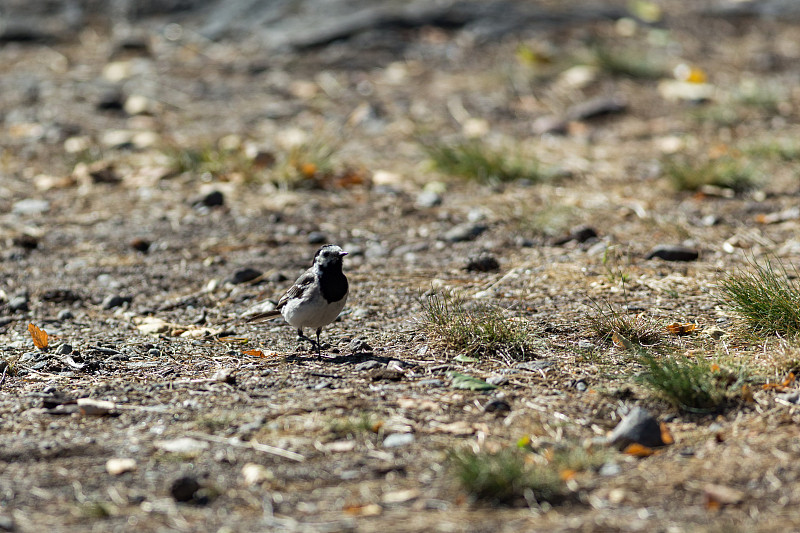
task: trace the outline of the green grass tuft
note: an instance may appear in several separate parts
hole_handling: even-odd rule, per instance
[[[713,186],[730,189],[738,193],[752,189],[757,185],[757,181],[754,168],[734,158],[726,156],[695,164],[690,163],[682,158],[671,158],[664,161],[664,171],[674,188],[679,191],[696,191],[705,186]]]
[[[666,354],[659,357],[653,355],[646,350],[638,350],[637,360],[645,367],[646,371],[641,377],[642,382],[660,397],[675,406],[690,412],[712,412],[723,408],[727,401],[729,392],[742,382],[742,376],[737,376],[715,364],[704,359],[693,360],[676,353]]]
[[[753,271],[733,273],[719,283],[723,303],[743,318],[755,333],[764,335],[795,336],[800,332],[800,284],[796,267],[790,275],[782,264],[775,268],[769,260],[762,265],[752,261]]]
[[[436,170],[448,174],[483,183],[511,182],[524,179],[533,182],[541,182],[549,178],[549,174],[544,171],[536,160],[517,157],[510,157],[492,149],[477,141],[467,141],[451,144],[436,142],[422,145],[423,149],[431,160]]]
[[[168,149],[165,153],[169,160],[172,171],[178,174],[188,173],[200,177],[206,175],[214,179],[226,179],[235,174],[239,174],[245,181],[251,179],[255,170],[253,163],[240,149],[223,149],[210,144],[199,147],[181,148],[175,147]]]
[[[466,450],[451,453],[449,466],[463,489],[476,499],[491,503],[512,504],[525,501],[550,502],[557,500],[563,495],[564,485],[556,469],[546,466],[531,464],[525,461],[526,452],[521,450],[509,449],[497,453],[477,452]]]
[[[663,338],[663,330],[654,319],[643,314],[635,315],[625,314],[616,310],[609,302],[601,304],[594,302],[595,314],[589,317],[590,328],[597,337],[606,342],[613,340],[615,335],[621,340],[630,342],[638,346],[649,347],[659,344]]]
[[[487,356],[500,355],[516,360],[530,358],[534,355],[530,328],[525,322],[510,319],[500,307],[479,303],[468,307],[464,299],[447,290],[428,295],[423,301],[423,314],[422,329],[433,337],[433,341],[450,350],[457,351],[473,356]]]

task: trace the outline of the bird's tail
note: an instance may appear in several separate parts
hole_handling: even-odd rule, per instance
[[[271,310],[273,311],[260,312],[244,316],[242,318],[245,322],[249,323],[260,322],[274,318],[281,315],[281,312],[278,310]]]

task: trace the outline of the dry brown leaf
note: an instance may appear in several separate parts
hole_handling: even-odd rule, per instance
[[[623,453],[629,455],[642,458],[644,457],[648,457],[657,453],[657,451],[649,447],[636,443],[632,443],[626,447],[623,451]]]
[[[241,352],[245,355],[247,355],[257,357],[261,357],[261,358],[265,357],[264,353],[262,351],[258,350],[248,350]]]
[[[674,438],[665,423],[662,421],[660,424],[660,429],[662,442],[666,445],[674,444]]]
[[[675,322],[666,326],[667,331],[671,334],[681,336],[690,334],[698,330],[698,326],[696,324]]]
[[[41,350],[47,349],[48,344],[48,337],[47,333],[43,330],[39,328],[32,323],[29,323],[28,330],[32,337],[35,347]]]
[[[343,508],[344,512],[350,515],[355,516],[376,516],[381,514],[382,510],[381,506],[377,504],[373,503],[374,504],[358,505],[350,505]]]
[[[559,476],[562,481],[568,481],[574,479],[577,474],[577,471],[573,469],[563,469],[559,472]]]

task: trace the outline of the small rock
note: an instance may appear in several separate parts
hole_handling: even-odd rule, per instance
[[[566,113],[566,118],[571,121],[588,119],[613,114],[623,113],[627,108],[627,102],[620,96],[606,97],[602,97],[593,98],[576,104],[570,107]]]
[[[108,310],[123,306],[123,305],[132,303],[133,297],[131,296],[109,295],[103,301],[101,305],[102,309]]]
[[[235,369],[229,368],[222,368],[217,371],[211,376],[211,380],[217,382],[231,384],[235,384],[236,382]]]
[[[621,471],[621,467],[617,463],[613,462],[605,462],[601,467],[598,473],[602,476],[606,477],[610,477],[618,475]]]
[[[375,360],[368,360],[357,364],[354,368],[357,371],[365,371],[374,369],[380,367],[381,363]]]
[[[69,320],[75,317],[71,310],[67,309],[63,309],[58,312],[57,316],[57,320],[62,321]]]
[[[280,283],[288,280],[287,276],[284,274],[280,272],[274,272],[268,276],[267,280],[272,283]]]
[[[59,345],[55,352],[58,355],[68,355],[72,353],[73,349],[73,347],[69,344],[65,343],[60,345]]]
[[[245,485],[250,486],[259,484],[274,479],[274,475],[273,472],[262,465],[253,463],[247,463],[242,468],[242,475]]]
[[[536,360],[538,361],[521,362],[514,365],[514,368],[538,372],[538,371],[549,367],[553,365],[553,361],[541,360]]]
[[[409,433],[394,433],[389,435],[384,439],[383,443],[383,447],[388,448],[404,446],[413,443],[415,439],[413,434]]]
[[[96,108],[99,110],[109,111],[109,110],[113,111],[122,110],[124,105],[125,97],[121,90],[118,88],[111,88],[102,93],[96,104]]]
[[[404,373],[400,371],[392,369],[386,368],[379,368],[371,371],[369,375],[372,381],[386,380],[391,381],[400,381],[404,377]]]
[[[226,280],[226,282],[236,285],[246,283],[258,278],[262,275],[261,271],[249,267],[245,267],[235,271],[231,277]]]
[[[208,193],[194,200],[192,203],[195,207],[220,207],[224,205],[224,194],[221,192],[216,190]]]
[[[367,342],[360,338],[356,338],[351,341],[348,346],[349,350],[353,353],[372,353],[373,349]]]
[[[23,312],[28,310],[28,297],[25,295],[17,295],[19,296],[12,297],[7,304],[10,311],[15,312]]]
[[[148,356],[156,358],[161,356],[161,352],[158,348],[153,348],[148,350]]]
[[[79,398],[76,402],[81,413],[81,414],[89,416],[102,416],[110,414],[114,410],[115,406],[114,402],[105,400],[97,400],[90,398]]]
[[[430,208],[438,206],[442,204],[442,199],[441,195],[434,191],[427,190],[423,190],[417,195],[415,205],[419,208]]]
[[[659,423],[646,409],[639,407],[635,407],[623,419],[611,433],[608,437],[608,443],[622,449],[633,443],[639,444],[648,447],[657,447],[666,445],[662,439],[661,427]]]
[[[487,383],[498,387],[507,384],[509,380],[508,377],[501,375],[493,375],[486,379]]]
[[[12,238],[12,245],[22,248],[26,250],[33,250],[38,247],[39,241],[37,237],[27,234],[20,234]]]
[[[488,229],[487,225],[480,223],[463,223],[455,226],[443,234],[442,239],[449,242],[461,242],[473,240],[483,233]]]
[[[112,475],[118,475],[135,470],[137,466],[136,460],[132,458],[112,458],[106,461],[106,471]]]
[[[509,403],[502,399],[495,398],[486,403],[483,407],[484,412],[495,413],[506,413],[511,411],[511,407]]]
[[[170,487],[170,494],[177,502],[188,502],[194,499],[195,495],[200,489],[200,485],[196,478],[189,476],[183,476],[173,481]]]
[[[12,532],[16,530],[15,523],[12,517],[3,515],[0,515],[0,531]]]
[[[561,246],[569,242],[574,241],[582,243],[594,238],[598,237],[597,231],[593,228],[589,226],[580,226],[575,228],[567,235],[553,240],[553,245],[557,246]]]
[[[158,441],[153,442],[155,447],[164,451],[172,453],[193,454],[201,452],[207,449],[209,445],[207,442],[185,437],[170,440]]]
[[[666,261],[696,261],[699,257],[699,252],[695,249],[679,246],[659,245],[655,247],[647,254],[646,259],[659,258]]]
[[[470,258],[465,266],[465,270],[469,272],[490,272],[499,270],[500,266],[499,262],[494,256],[484,253]]]
[[[714,484],[706,484],[703,490],[707,508],[709,508],[715,505],[731,505],[740,503],[744,500],[746,495],[743,491],[722,485]]]
[[[141,253],[146,253],[150,250],[151,243],[150,241],[142,238],[134,238],[130,243],[131,248]]]
[[[313,231],[308,234],[307,239],[308,244],[323,244],[328,241],[327,236],[323,233],[319,231]]]

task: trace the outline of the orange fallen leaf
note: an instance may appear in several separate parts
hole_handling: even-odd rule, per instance
[[[354,516],[376,516],[381,514],[382,510],[381,506],[373,503],[374,504],[356,505],[351,505],[344,507],[343,511],[348,514]]]
[[[660,424],[660,429],[662,442],[666,445],[674,444],[674,438],[665,423],[662,421]]]
[[[687,335],[696,331],[699,328],[696,324],[675,322],[666,326],[667,331],[671,334],[676,335]]]
[[[562,481],[568,481],[574,479],[577,474],[577,471],[573,469],[563,469],[559,472],[559,476]]]
[[[32,337],[35,347],[43,351],[48,345],[48,337],[47,333],[43,330],[39,328],[32,323],[29,323],[28,330]]]
[[[300,163],[299,168],[302,175],[307,178],[313,178],[317,172],[317,165],[313,163],[308,162]]]
[[[241,352],[245,355],[247,355],[257,357],[265,357],[264,353],[262,351],[258,350],[249,350]]]
[[[746,384],[741,387],[741,392],[742,398],[745,402],[750,403],[754,402],[754,398],[752,390],[749,385]]]
[[[656,450],[646,446],[636,443],[632,443],[626,447],[623,451],[624,454],[630,455],[636,457],[648,457],[656,453]]]
[[[711,371],[714,372],[720,372],[721,368],[715,363],[713,363],[710,368]]]

